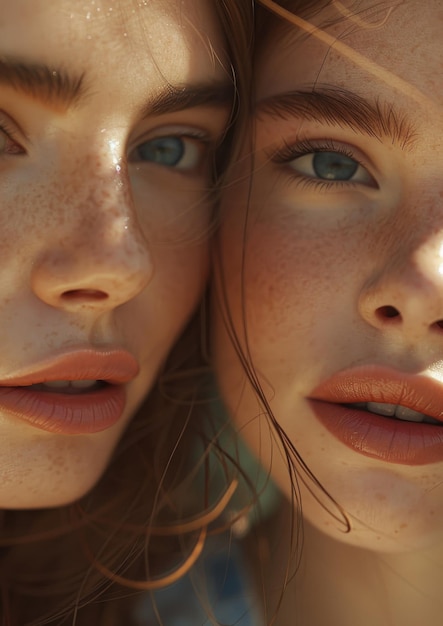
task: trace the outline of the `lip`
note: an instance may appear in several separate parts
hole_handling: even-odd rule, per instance
[[[375,366],[367,366],[342,371],[336,374],[315,388],[309,396],[309,402],[316,416],[332,435],[348,447],[365,456],[392,463],[407,465],[422,465],[443,461],[443,426],[402,421],[381,416],[356,408],[342,405],[366,402],[374,402],[398,404],[428,415],[443,422],[443,384],[427,376],[404,373],[397,370]]]
[[[138,363],[131,354],[124,350],[118,349],[99,350],[93,349],[82,349],[53,355],[49,358],[20,369],[0,380],[0,413],[5,413],[18,418],[39,429],[49,432],[72,435],[95,433],[111,427],[121,418],[126,402],[126,384],[136,377],[139,371]],[[62,393],[54,391],[37,391],[29,386],[57,380],[99,380],[108,383],[102,388],[84,392],[78,395]]]

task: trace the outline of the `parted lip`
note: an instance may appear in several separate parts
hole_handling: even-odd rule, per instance
[[[424,374],[412,374],[389,368],[374,365],[357,367],[338,372],[316,387],[309,395],[309,400],[317,400],[337,404],[351,404],[368,402],[385,403],[400,405],[429,416],[443,422],[443,383]]]
[[[100,380],[112,384],[124,384],[136,377],[139,371],[139,366],[136,360],[128,351],[121,349],[100,349],[90,348],[72,349],[56,354],[18,369],[0,380],[0,387],[20,387],[58,380]]]

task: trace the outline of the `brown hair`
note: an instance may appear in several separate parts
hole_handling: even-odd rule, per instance
[[[340,524],[344,532],[350,532],[350,522],[344,509],[323,486],[304,460],[293,443],[280,424],[278,418],[273,412],[268,400],[268,395],[262,386],[249,353],[245,310],[240,316],[244,327],[239,331],[235,328],[229,305],[226,287],[229,277],[224,274],[220,242],[216,236],[213,248],[214,259],[217,266],[217,277],[214,298],[227,334],[233,344],[248,381],[256,396],[260,407],[260,415],[266,417],[272,439],[277,441],[284,458],[291,484],[291,492],[290,522],[291,528],[286,577],[274,612],[268,616],[269,624],[274,624],[286,587],[299,567],[303,540],[303,518],[299,513],[302,507],[301,496],[301,485],[308,489],[321,506]],[[273,40],[295,27],[291,17],[302,18],[309,27],[309,22],[317,13],[331,4],[333,0],[256,0],[253,60],[255,76],[259,70],[261,55],[266,55],[267,48],[272,49]],[[251,178],[255,175],[253,131],[246,140],[251,142],[245,151],[244,164],[249,158],[248,171]],[[267,520],[260,527],[255,529],[254,540],[256,544],[254,550],[255,557],[260,559],[257,538],[265,545],[267,532]],[[248,218],[248,206],[246,206],[243,227],[245,230]],[[254,80],[251,80],[251,89],[254,94]],[[250,130],[254,119],[251,115]],[[244,302],[244,292],[240,299]],[[255,107],[252,102],[251,111]]]
[[[202,326],[205,322],[200,312],[191,322],[174,348],[159,380],[130,424],[101,480],[88,494],[75,503],[55,509],[29,511],[13,510],[0,511],[0,613],[2,626],[57,624],[111,624],[108,607],[129,594],[167,584],[183,573],[201,548],[206,526],[212,517],[209,513],[193,524],[179,523],[194,513],[209,507],[204,495],[194,501],[180,501],[179,493],[189,494],[189,484],[195,476],[189,455],[190,441],[201,440],[207,450],[205,436],[200,427],[208,410],[205,403],[210,375],[199,346]],[[214,7],[225,37],[236,92],[231,125],[217,176],[223,175],[235,147],[231,136],[234,128],[243,123],[249,97],[250,45],[252,34],[252,3],[247,0],[216,0]]]

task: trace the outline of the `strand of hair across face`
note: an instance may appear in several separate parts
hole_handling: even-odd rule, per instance
[[[166,536],[179,532],[183,534],[199,530],[199,535],[195,545],[192,550],[190,555],[174,570],[168,574],[162,575],[159,579],[141,580],[132,580],[113,572],[97,559],[92,554],[88,546],[84,542],[84,548],[95,568],[110,580],[128,588],[144,591],[154,591],[170,585],[182,578],[193,566],[201,554],[203,550],[208,531],[209,524],[219,517],[226,508],[238,485],[238,481],[234,478],[225,492],[217,503],[204,515],[195,520],[186,521],[181,524],[164,527],[155,527],[149,528],[149,533],[153,535],[162,535]]]
[[[354,14],[348,9],[338,0],[332,0],[332,3],[339,13],[341,13],[344,17],[352,22],[358,26],[367,30],[374,30],[378,29],[386,24],[391,14],[395,7],[389,7],[385,16],[384,19],[377,23],[373,24],[363,20],[359,16]]]
[[[325,31],[305,20],[288,10],[282,7],[273,0],[258,0],[258,2],[276,14],[297,26],[304,31],[332,48],[346,58],[350,59],[353,63],[374,76],[381,81],[398,90],[416,102],[425,107],[432,105],[433,108],[438,107],[437,103],[426,96],[418,89],[392,72],[372,61],[346,44],[329,34]]]
[[[144,591],[154,591],[168,586],[176,582],[184,576],[192,567],[202,553],[206,538],[207,532],[207,528],[202,528],[196,543],[191,553],[182,564],[169,574],[165,574],[160,579],[144,580],[130,580],[113,572],[100,562],[94,559],[93,563],[97,570],[110,580],[123,586],[129,588]]]

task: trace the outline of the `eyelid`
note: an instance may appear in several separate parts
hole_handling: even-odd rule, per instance
[[[378,168],[376,168],[371,158],[353,145],[347,142],[339,141],[330,138],[324,139],[311,139],[300,137],[292,142],[285,139],[283,148],[274,148],[265,151],[270,161],[274,163],[283,165],[308,154],[317,152],[335,152],[340,153],[352,159],[362,167],[367,170],[374,182],[374,187],[378,188],[379,186],[377,181],[380,176]]]
[[[23,144],[30,140],[28,138],[24,133],[21,128],[4,110],[0,109],[0,128],[8,137],[12,141],[18,144],[23,151],[26,152],[25,148]]]
[[[257,146],[264,146],[263,151],[270,160],[274,161],[276,155],[297,145],[308,147],[313,151],[323,148],[348,154],[371,172],[374,178],[383,176],[383,172],[377,167],[380,151],[384,148],[377,137],[363,137],[358,135],[346,128],[323,125],[312,125],[308,122],[297,120],[301,123],[277,123],[270,126],[266,124],[257,126],[258,138]],[[264,143],[264,137],[272,137],[278,140]],[[375,155],[376,160],[371,156]]]
[[[139,134],[127,144],[127,153],[129,154],[139,146],[144,143],[154,139],[171,136],[184,137],[191,139],[199,140],[203,143],[209,143],[214,142],[215,145],[216,138],[212,137],[210,133],[191,125],[163,125],[145,131]]]
[[[283,147],[278,148],[274,148],[267,150],[269,158],[275,162],[283,162],[288,161],[312,152],[322,152],[326,151],[339,152],[355,160],[361,165],[365,167],[372,168],[372,164],[371,160],[353,145],[347,142],[339,141],[329,138],[309,138],[300,136],[293,141],[285,139],[283,143]]]

